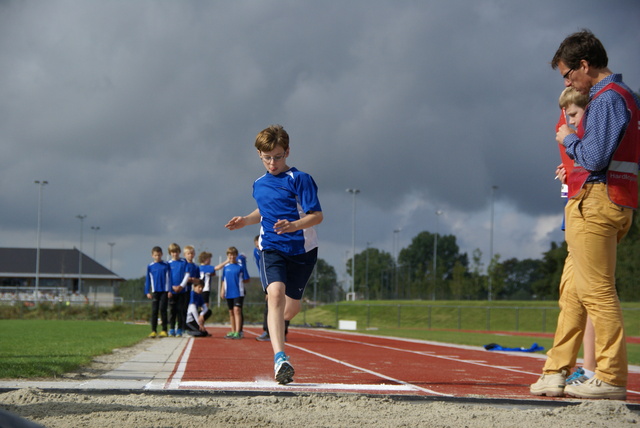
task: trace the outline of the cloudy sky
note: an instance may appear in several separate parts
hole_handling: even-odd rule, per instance
[[[563,81],[548,64],[563,37],[582,28],[590,28],[608,49],[610,69],[622,73],[629,86],[640,91],[640,2],[635,0],[551,1],[464,0],[386,1],[21,1],[1,0],[0,5],[0,205],[0,247],[36,247],[39,188],[33,180],[48,180],[42,191],[42,248],[79,248],[82,224],[84,253],[94,258],[127,279],[142,276],[154,245],[191,244],[220,258],[231,244],[249,253],[257,227],[231,232],[222,227],[230,217],[252,212],[251,183],[265,171],[253,147],[256,133],[272,123],[282,124],[292,137],[289,165],[312,174],[318,184],[325,220],[319,227],[320,255],[344,278],[346,258],[351,254],[353,199],[344,189],[359,188],[356,200],[356,253],[368,245],[392,253],[395,229],[399,249],[422,230],[456,235],[463,253],[479,248],[488,260],[492,185],[495,189],[494,251],[504,258],[538,258],[553,241],[560,241],[561,202],[554,170],[560,159],[553,135]],[[115,243],[111,260],[108,242]]]

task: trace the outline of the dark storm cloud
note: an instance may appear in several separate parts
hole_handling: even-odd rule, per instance
[[[56,1],[0,2],[0,139],[3,149],[0,177],[3,246],[33,246],[38,193],[33,179],[47,179],[43,209],[43,247],[77,246],[80,225],[75,215],[85,213],[85,239],[89,225],[100,226],[98,260],[107,265],[107,242],[116,242],[114,268],[125,277],[142,275],[150,247],[175,241],[222,254],[229,244],[250,252],[256,229],[232,233],[222,227],[229,217],[252,211],[251,184],[263,171],[252,144],[257,131],[272,123],[282,123],[292,136],[291,165],[311,173],[320,186],[325,222],[320,226],[321,255],[342,272],[351,237],[352,200],[344,189],[357,186],[357,252],[369,243],[390,252],[393,230],[401,227],[400,247],[423,229],[456,234],[464,252],[487,247],[488,211],[492,185],[496,185],[496,251],[507,257],[535,257],[561,236],[557,231],[561,206],[553,171],[558,159],[553,133],[562,78],[547,64],[563,37],[583,27],[591,28],[609,50],[610,66],[634,88],[640,88],[637,20],[640,4],[613,0],[605,9],[597,2],[411,1],[388,1],[90,2]],[[446,211],[436,226],[435,209]]]

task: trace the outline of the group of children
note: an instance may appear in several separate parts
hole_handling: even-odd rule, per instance
[[[205,337],[210,335],[205,328],[205,322],[211,315],[209,304],[212,288],[212,279],[215,275],[216,270],[222,270],[223,285],[220,296],[227,299],[232,329],[226,338],[238,339],[242,337],[244,288],[243,284],[250,280],[246,267],[246,260],[234,246],[227,249],[227,260],[215,267],[211,265],[212,253],[202,251],[199,256],[199,266],[194,263],[195,253],[194,247],[189,245],[184,247],[184,258],[180,257],[181,250],[178,244],[173,243],[169,247],[170,260],[164,262],[162,248],[156,246],[152,250],[153,262],[148,265],[145,283],[145,295],[152,300],[151,329],[150,337],[182,337],[185,333],[195,337]],[[162,330],[158,333],[158,316],[161,320]]]

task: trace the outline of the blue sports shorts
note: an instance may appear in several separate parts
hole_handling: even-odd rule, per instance
[[[317,259],[317,248],[315,248],[306,253],[298,255],[287,255],[275,250],[263,250],[260,260],[260,272],[261,282],[266,293],[268,293],[268,285],[275,282],[283,282],[285,285],[285,292],[286,296],[295,300],[300,300],[315,266]]]

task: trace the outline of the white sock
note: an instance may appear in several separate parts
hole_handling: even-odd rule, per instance
[[[589,379],[594,377],[595,373],[595,372],[588,370],[583,367],[584,375],[585,377],[589,378]]]

